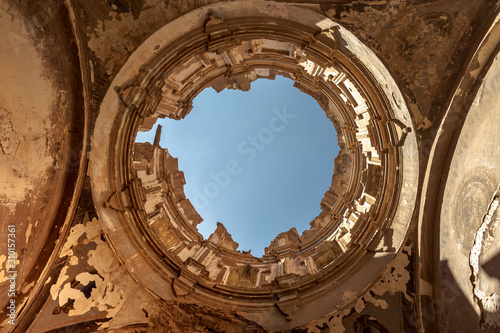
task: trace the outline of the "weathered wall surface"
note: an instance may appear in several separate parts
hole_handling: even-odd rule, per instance
[[[498,264],[500,253],[500,242],[498,236],[498,226],[500,222],[500,216],[498,212],[498,202],[500,186],[500,148],[496,137],[500,123],[500,100],[498,92],[500,87],[500,60],[497,54],[477,93],[463,125],[453,156],[443,197],[443,203],[441,211],[441,242],[440,263],[444,286],[456,286],[454,291],[445,290],[441,298],[447,307],[443,314],[448,331],[456,331],[465,329],[469,332],[479,332],[481,327],[493,331],[500,326],[499,308],[500,304],[500,268]],[[464,307],[463,303],[471,305]]]
[[[358,38],[369,46],[383,59],[399,82],[404,92],[408,94],[408,105],[414,116],[414,123],[416,128],[425,130],[431,126],[443,110],[443,103],[447,94],[447,90],[471,40],[473,30],[478,28],[485,11],[494,2],[474,1],[456,1],[452,4],[448,1],[394,1],[372,4],[363,2],[339,5],[333,4],[325,4],[321,6],[327,15],[355,33]]]
[[[68,20],[66,7],[61,3],[49,1],[42,4],[27,5],[22,3],[1,1],[0,6],[0,206],[0,234],[3,238],[0,242],[0,306],[0,322],[6,322],[4,305],[8,303],[6,278],[12,275],[6,272],[13,269],[7,258],[7,225],[15,225],[15,237],[11,237],[17,253],[17,274],[16,286],[18,294],[16,300],[18,309],[39,279],[59,236],[59,229],[63,227],[75,187],[83,134],[83,113],[80,69],[71,27]]]
[[[321,13],[350,30],[385,62],[407,97],[408,106],[413,111],[415,127],[423,130],[428,129],[443,110],[443,104],[447,95],[447,89],[453,80],[476,31],[480,26],[485,13],[494,5],[496,1],[454,1],[452,5],[448,0],[432,1],[398,1],[372,3],[368,1],[348,2],[311,2],[308,7],[305,2],[301,5]],[[172,1],[167,4],[160,1],[135,1],[111,2],[104,6],[90,1],[73,1],[74,9],[79,14],[79,22],[87,33],[87,43],[93,59],[96,83],[94,87],[96,99],[103,96],[110,82],[129,56],[144,40],[161,27],[181,15],[200,7],[218,1]]]

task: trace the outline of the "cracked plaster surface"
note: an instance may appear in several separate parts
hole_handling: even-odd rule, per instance
[[[481,323],[482,327],[500,327],[500,292],[494,289],[494,284],[491,285],[480,280],[480,273],[481,269],[480,264],[480,258],[483,253],[487,252],[488,248],[494,240],[495,232],[500,221],[500,218],[497,209],[500,203],[498,192],[493,199],[485,216],[479,228],[476,233],[473,246],[470,252],[471,281],[473,285],[473,289],[474,297],[479,305],[481,310]]]

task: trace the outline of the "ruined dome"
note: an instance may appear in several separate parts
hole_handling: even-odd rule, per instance
[[[311,319],[311,312],[318,318],[341,309],[346,299],[365,292],[376,280],[401,246],[413,212],[418,178],[415,137],[407,108],[399,90],[383,65],[370,50],[345,29],[323,16],[308,10],[267,2],[263,13],[260,3],[237,2],[213,5],[192,12],[168,24],[149,37],[131,56],[117,75],[103,101],[92,140],[92,144],[102,148],[92,153],[91,176],[94,198],[103,227],[115,250],[138,281],[164,300],[181,296],[186,303],[206,304],[224,311],[234,311],[272,330],[287,329],[307,324]],[[331,188],[322,200],[322,212],[311,224],[311,229],[299,236],[294,230],[280,234],[261,258],[237,251],[237,245],[222,225],[205,241],[195,227],[202,220],[182,191],[185,181],[175,158],[159,146],[159,132],[154,144],[134,144],[136,131],[150,129],[158,117],[181,119],[191,111],[193,98],[202,90],[210,86],[219,91],[225,88],[248,90],[251,82],[259,78],[273,78],[278,74],[293,79],[296,86],[317,100],[337,129],[340,148]]]
[[[31,1],[1,0],[0,5],[0,74],[0,235],[0,331],[16,333],[103,332],[115,333],[176,332],[204,333],[279,332],[289,333],[364,332],[497,332],[500,325],[500,241],[500,154],[497,136],[500,125],[500,3],[494,0],[372,1],[325,0],[235,1],[209,0],[57,0]],[[240,251],[222,224],[205,240],[197,230],[200,217],[184,192],[185,180],[175,158],[155,140],[153,144],[136,144],[137,132],[149,130],[160,116],[181,119],[191,112],[192,101],[204,88],[246,90],[258,78],[273,78],[277,75],[293,79],[297,88],[315,98],[336,130],[340,149],[331,183],[321,202],[321,212],[303,234],[284,229],[259,258]]]

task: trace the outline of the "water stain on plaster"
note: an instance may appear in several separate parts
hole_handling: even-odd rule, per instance
[[[51,126],[53,91],[51,83],[45,76],[44,62],[35,41],[31,40],[30,29],[22,21],[18,19],[19,15],[10,8],[0,8],[0,30],[10,31],[9,35],[0,33],[0,45],[11,52],[2,52],[0,70],[1,75],[0,88],[4,97],[0,109],[0,156],[5,163],[0,163],[0,202],[10,209],[14,209],[16,205],[24,200],[28,194],[41,187],[39,182],[46,178],[46,173],[52,167],[54,160],[50,151],[48,138],[53,130]],[[36,111],[37,117],[31,116]]]
[[[201,4],[211,2],[204,0],[193,2],[179,0],[169,1],[167,3],[145,0],[140,15],[136,15],[132,12],[121,12],[111,6],[108,20],[98,21],[94,30],[89,36],[88,47],[103,64],[108,75],[115,73],[125,62],[128,57],[148,36],[150,31],[155,31],[182,14],[188,12]]]
[[[455,66],[452,51],[457,47],[458,43],[464,43],[460,40],[469,27],[474,8],[473,2],[467,1],[457,2],[454,8],[446,7],[444,1],[431,2],[417,6],[412,6],[406,1],[362,1],[341,5],[333,4],[329,5],[325,3],[322,7],[328,17],[352,31],[359,39],[365,43],[387,63],[392,70],[395,77],[401,81],[400,85],[406,94],[408,106],[411,110],[415,128],[425,130],[430,127],[435,117],[438,113],[435,107],[437,98],[446,98],[446,83],[450,77],[451,69]]]

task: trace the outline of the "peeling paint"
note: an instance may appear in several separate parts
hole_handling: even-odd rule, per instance
[[[144,9],[141,13],[139,17],[135,18],[133,13],[110,13],[111,19],[104,21],[99,21],[95,31],[90,36],[88,46],[95,54],[99,60],[103,63],[108,74],[110,74],[117,70],[116,65],[124,63],[131,51],[135,49],[140,36],[134,36],[142,31],[149,31],[156,22],[156,28],[159,28],[158,21],[163,25],[192,8],[193,4],[180,0],[169,1],[169,4],[159,3],[155,1],[147,0],[144,5]]]
[[[27,294],[30,290],[35,284],[35,281],[32,282],[24,287],[21,292],[23,294]]]
[[[50,291],[51,296],[54,301],[58,298],[60,290],[62,289],[63,284],[69,277],[67,274],[68,266],[64,266],[66,267],[63,267],[55,284],[51,286]]]
[[[79,261],[77,256],[72,256],[69,261],[69,265],[73,266],[78,265],[78,263]]]
[[[323,331],[319,327],[326,325],[330,328],[331,332],[345,332],[346,328],[343,326],[342,321],[346,316],[350,314],[352,308],[356,313],[360,313],[366,309],[368,302],[384,310],[389,309],[389,304],[384,299],[378,298],[388,292],[392,295],[400,291],[408,301],[412,302],[412,298],[407,293],[407,285],[410,280],[410,276],[406,268],[410,263],[408,255],[412,250],[411,245],[405,245],[387,268],[379,281],[367,292],[360,297],[355,292],[347,291],[342,295],[342,303],[345,305],[351,303],[353,307],[348,307],[342,310],[334,312],[320,319],[314,321],[306,326],[308,333],[319,333]]]
[[[323,332],[322,327],[326,324],[330,331],[331,332],[341,333],[346,331],[346,329],[342,323],[342,319],[352,311],[350,309],[346,309],[333,314],[328,316],[326,320],[319,320],[313,321],[306,326],[307,333],[319,333]]]
[[[59,257],[72,256],[74,255],[72,248],[78,245],[78,241],[81,236],[86,232],[85,227],[83,224],[79,224],[71,228],[71,229],[69,234],[60,252],[60,253]]]
[[[499,313],[500,305],[500,295],[490,290],[485,290],[483,286],[479,283],[480,261],[480,255],[484,252],[486,243],[491,243],[494,236],[489,233],[488,229],[495,220],[493,217],[496,212],[500,202],[498,191],[490,204],[487,212],[484,216],[483,221],[476,233],[473,246],[470,253],[471,281],[473,285],[473,289],[474,297],[479,305],[481,310],[481,326],[483,329],[487,327],[500,327],[500,317]],[[496,219],[497,224],[500,218],[497,214]]]
[[[413,252],[411,246],[403,246],[402,249],[390,266],[388,268],[380,281],[370,290],[379,296],[380,296],[388,292],[392,295],[396,292],[402,292],[405,297],[410,302],[412,298],[407,293],[407,285],[410,280],[410,273],[406,268],[410,263],[408,254]]]
[[[26,241],[27,244],[29,240],[29,238],[31,235],[32,230],[33,226],[33,225],[31,222],[28,226],[27,230],[26,231],[25,237]]]
[[[101,328],[127,325],[134,321],[139,322],[147,322],[147,318],[137,303],[152,300],[151,296],[140,287],[136,283],[118,260],[108,244],[100,238],[102,231],[99,221],[95,218],[85,224],[78,224],[72,227],[61,252],[61,257],[69,256],[67,264],[63,267],[55,284],[51,286],[50,292],[53,300],[63,309],[71,299],[71,306],[67,312],[67,316],[74,317],[86,314],[93,309],[105,313],[105,317],[113,320],[101,324]],[[78,259],[73,252],[80,246],[90,246],[95,249],[88,251],[85,257]],[[72,273],[79,265],[86,267],[88,271],[76,274]]]
[[[7,256],[3,255],[0,255],[0,284],[6,281],[7,281],[6,271],[7,269]]]
[[[4,108],[0,107],[0,146],[4,154],[9,155],[15,155],[16,152],[20,143],[20,141],[17,132],[13,129],[12,125],[11,116],[9,112]]]

